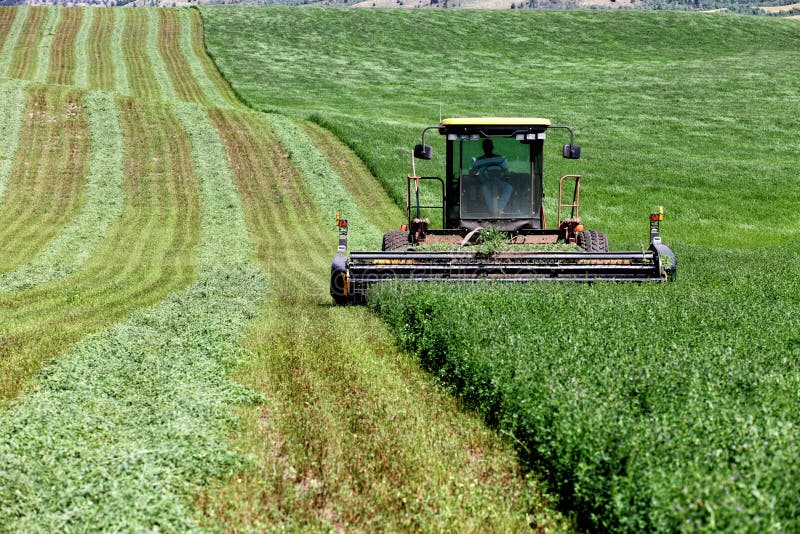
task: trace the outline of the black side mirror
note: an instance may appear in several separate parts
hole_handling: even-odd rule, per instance
[[[432,160],[432,147],[429,145],[416,144],[414,148],[414,157],[418,159],[428,160]]]
[[[579,159],[580,157],[581,150],[580,146],[576,145],[567,144],[563,146],[563,157],[569,159]]]

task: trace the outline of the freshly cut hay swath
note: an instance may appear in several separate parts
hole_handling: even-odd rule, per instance
[[[18,11],[16,7],[4,7],[0,7],[0,51],[3,47],[7,39],[14,20]]]
[[[81,268],[104,238],[113,221],[121,215],[124,198],[123,184],[124,178],[122,159],[125,151],[114,98],[111,93],[92,92],[87,95],[84,102],[88,118],[90,141],[89,161],[86,182],[86,200],[80,212],[48,245],[39,255],[16,270],[0,275],[0,291],[8,291],[34,287],[67,275]]]
[[[127,25],[126,15],[126,11],[112,10],[102,10],[100,11],[112,13],[107,23],[113,22],[113,28],[111,34],[111,72],[113,72],[113,83],[112,88],[118,92],[127,95],[131,94],[131,90],[126,55],[123,51],[124,38]],[[106,64],[104,59],[103,65]]]
[[[74,71],[73,84],[78,87],[85,89],[89,87],[88,81],[89,57],[89,36],[93,26],[96,10],[86,8],[82,10],[80,26],[76,35],[73,48],[74,64]]]
[[[55,7],[49,7],[45,20],[40,28],[41,38],[38,44],[37,56],[34,70],[31,79],[34,81],[43,83],[47,81],[50,65],[53,43],[57,25],[58,25],[62,12],[67,8]]]
[[[380,231],[396,230],[405,219],[405,213],[397,204],[390,199],[385,190],[376,183],[372,175],[360,159],[330,132],[313,122],[305,122],[300,125],[314,144],[331,164],[332,168],[342,179],[345,186],[350,193],[360,211],[366,213],[372,213],[370,220]]]
[[[124,16],[125,24],[121,49],[125,64],[131,95],[148,99],[160,97],[160,92],[153,68],[148,50],[148,42],[149,20],[147,9],[126,9],[115,13],[115,16]]]
[[[27,92],[27,109],[20,135],[19,147],[14,158],[6,194],[0,206],[0,272],[5,272],[27,261],[47,244],[78,211],[83,200],[84,182],[88,159],[88,126],[82,102],[83,95],[80,91],[62,87],[32,86]]]
[[[287,157],[262,115],[216,110],[210,114],[224,142],[228,160],[243,200],[249,227],[257,245],[257,259],[270,275],[269,298],[261,318],[255,322],[248,340],[249,363],[239,375],[244,383],[266,396],[264,405],[245,411],[239,447],[256,461],[200,497],[200,508],[225,528],[236,532],[256,523],[272,528],[324,529],[345,523],[352,528],[396,530],[422,528],[445,530],[449,528],[518,530],[527,528],[527,512],[538,507],[524,494],[515,461],[476,420],[459,413],[426,376],[393,349],[382,325],[364,309],[319,306],[326,301],[328,256],[325,219],[315,207],[310,188]]]
[[[70,85],[75,80],[76,37],[81,27],[84,10],[79,8],[65,8],[60,10],[61,16],[55,30],[55,34],[50,52],[50,63],[47,78],[47,83]],[[83,54],[84,50],[79,52]]]
[[[14,165],[14,159],[20,140],[19,134],[23,123],[23,116],[26,100],[25,89],[27,82],[13,80],[0,84],[0,138],[6,141],[0,144],[0,201],[3,197],[7,188],[8,178]]]
[[[210,62],[203,46],[202,35],[202,25],[198,26],[199,16],[196,10],[181,10],[177,13],[180,27],[179,36],[181,53],[185,59],[191,72],[191,77],[201,89],[204,96],[209,105],[217,108],[232,107],[243,107],[211,63],[211,76],[206,65]],[[196,32],[200,32],[198,37]]]
[[[106,238],[81,270],[56,282],[29,290],[0,296],[0,337],[5,340],[0,346],[0,403],[14,397],[46,360],[62,352],[78,340],[119,320],[135,309],[157,303],[171,291],[186,287],[196,276],[196,247],[199,236],[199,213],[198,184],[187,134],[170,107],[125,99],[118,102],[118,114],[124,138],[125,200],[121,216],[112,226]]]
[[[42,28],[51,9],[47,7],[29,7],[27,11],[27,15],[19,37],[16,41],[13,51],[12,59],[7,75],[12,78],[31,79],[36,71],[40,42],[42,38]]]
[[[228,83],[222,76],[206,50],[202,19],[198,10],[182,10],[181,14],[184,19],[188,18],[190,22],[192,48],[195,53],[192,57],[184,46],[184,54],[191,59],[189,61],[193,68],[194,76],[205,89],[207,97],[216,105],[224,107],[217,102],[217,96],[208,96],[212,94],[217,95],[228,105],[235,107],[243,107]],[[198,62],[205,73],[205,77],[201,77],[194,66]],[[215,90],[211,92],[204,81],[205,80],[214,85]]]
[[[112,36],[116,18],[124,19],[125,11],[109,9],[92,9],[93,15],[93,20],[88,42],[88,77],[89,87],[98,89],[111,90],[115,89],[115,72],[119,66],[124,67],[124,62],[112,62]]]
[[[250,264],[252,250],[241,207],[217,136],[201,108],[179,104],[174,112],[181,118],[171,136],[191,130],[192,170],[200,179],[202,213],[199,244],[200,278],[188,289],[174,292],[158,305],[136,313],[126,321],[80,344],[52,365],[35,391],[0,417],[0,452],[5,468],[0,473],[0,530],[21,532],[96,529],[100,531],[197,531],[197,513],[192,504],[192,493],[211,480],[225,476],[244,462],[227,448],[233,405],[252,402],[256,397],[227,378],[234,366],[245,357],[239,340],[265,289],[265,276]]]
[[[383,233],[362,215],[349,191],[345,187],[341,178],[331,168],[328,162],[303,131],[290,119],[284,116],[274,114],[269,116],[269,122],[278,140],[286,149],[297,166],[301,176],[306,182],[315,204],[322,214],[332,220],[339,210],[346,215],[351,231],[351,245],[354,249],[369,250],[380,246]],[[331,231],[330,236],[335,239],[335,234]]]
[[[175,92],[180,100],[200,103],[204,105],[210,105],[202,89],[193,75],[183,51],[181,44],[182,29],[178,10],[171,9],[159,9],[157,13],[159,22],[158,31],[158,51],[163,61]]]
[[[12,63],[17,41],[26,22],[29,8],[28,6],[19,6],[12,7],[0,6],[0,11],[5,12],[9,11],[14,13],[13,20],[4,39],[2,47],[0,51],[0,75],[8,76],[8,72]]]
[[[160,28],[159,13],[161,10],[157,9],[145,8],[144,11],[147,17],[148,28],[147,33],[147,43],[145,49],[149,56],[151,67],[152,65],[153,75],[160,91],[162,99],[171,100],[177,100],[178,96],[169,75],[165,60],[160,51],[161,33]]]

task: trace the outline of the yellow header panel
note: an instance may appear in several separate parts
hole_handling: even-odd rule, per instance
[[[548,127],[552,124],[549,119],[539,118],[500,117],[481,117],[479,118],[451,118],[442,120],[440,126],[532,126],[539,126]]]

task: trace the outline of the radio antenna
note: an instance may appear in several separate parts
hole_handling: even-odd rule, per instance
[[[440,77],[440,103],[439,101],[440,120],[439,122],[441,123],[443,116],[442,118],[443,108],[443,77]]]

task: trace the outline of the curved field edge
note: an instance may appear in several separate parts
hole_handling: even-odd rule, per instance
[[[46,369],[37,389],[0,417],[0,455],[6,468],[0,471],[0,521],[7,530],[40,530],[74,528],[89,525],[100,530],[160,529],[190,530],[197,526],[190,497],[200,486],[240,465],[242,460],[228,451],[227,433],[233,420],[230,405],[253,400],[253,396],[227,378],[242,357],[241,332],[265,289],[264,275],[249,263],[252,250],[239,199],[220,149],[220,142],[202,109],[178,105],[175,110],[190,133],[197,172],[201,180],[202,211],[199,278],[187,290],[175,292],[155,307],[132,314],[128,320],[81,343]]]
[[[422,364],[501,432],[514,436],[521,457],[543,475],[578,515],[580,525],[591,530],[632,532],[701,529],[736,531],[796,530],[800,524],[800,470],[797,428],[800,423],[800,407],[795,401],[800,382],[800,319],[800,302],[793,281],[797,279],[797,252],[779,256],[751,251],[747,256],[763,265],[763,284],[756,289],[746,284],[747,273],[715,272],[715,264],[743,254],[737,251],[707,260],[706,284],[688,283],[660,286],[597,285],[591,288],[541,285],[511,287],[381,286],[370,293],[370,304],[390,325],[404,346],[416,353]]]
[[[90,142],[86,189],[86,200],[79,213],[39,255],[16,270],[0,275],[0,291],[9,291],[33,287],[57,279],[80,269],[105,237],[112,223],[121,215],[124,197],[122,160],[124,152],[123,137],[119,124],[114,96],[110,93],[93,92],[88,94],[84,100],[88,116]]]

